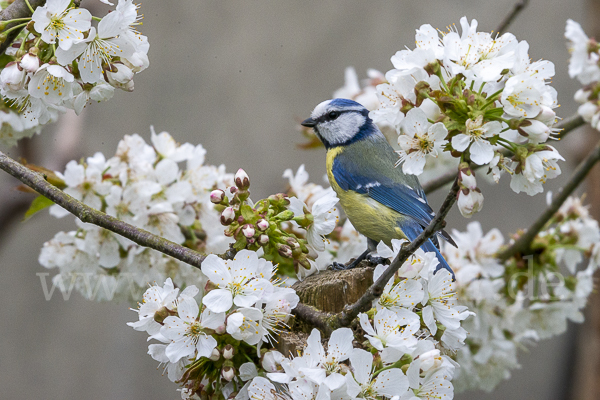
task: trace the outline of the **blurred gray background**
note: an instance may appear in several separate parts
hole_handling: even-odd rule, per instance
[[[113,156],[118,142],[125,134],[139,133],[149,141],[149,126],[170,132],[178,142],[202,143],[208,151],[208,163],[227,165],[229,172],[243,166],[252,178],[253,199],[285,189],[284,170],[305,163],[313,181],[320,183],[325,172],[323,150],[301,151],[295,146],[304,140],[296,129],[296,120],[306,118],[317,103],[331,97],[333,91],[343,85],[344,68],[352,64],[363,79],[367,68],[391,70],[390,56],[405,46],[414,47],[414,31],[425,22],[442,29],[465,16],[478,19],[480,30],[492,31],[513,6],[514,0],[476,1],[363,1],[355,0],[310,2],[250,1],[148,0],[141,5],[145,18],[141,31],[150,38],[150,68],[136,77],[134,93],[117,92],[110,102],[90,105],[78,120],[48,127],[41,135],[23,145],[30,162],[63,171],[65,161],[99,152]],[[41,245],[59,231],[74,228],[73,217],[56,220],[44,212],[26,223],[14,222],[0,228],[0,399],[32,398],[59,399],[83,398],[138,399],[178,399],[177,386],[156,370],[156,362],[146,355],[146,334],[134,331],[124,324],[138,317],[124,304],[87,302],[77,295],[65,302],[59,294],[46,303],[36,272],[47,272],[36,262]],[[508,30],[529,43],[531,59],[549,59],[557,65],[554,85],[559,93],[559,116],[570,116],[576,109],[572,96],[579,86],[567,76],[568,55],[563,35],[566,18],[577,20],[591,33],[598,15],[588,0],[534,0]],[[541,343],[520,355],[521,367],[492,394],[476,392],[457,394],[456,399],[567,399],[572,391],[577,337],[586,337],[571,326],[567,334]],[[544,194],[533,198],[511,192],[506,176],[499,186],[484,186],[485,208],[478,216],[485,231],[497,226],[506,234],[529,224],[545,204]],[[594,139],[581,130],[556,146],[567,159],[562,176],[547,185],[554,190],[566,181],[573,166]],[[0,172],[0,215],[26,194],[11,190],[17,182]],[[78,129],[80,123],[83,134],[76,144],[62,141],[59,130]],[[447,226],[463,230],[468,222],[454,209]],[[97,0],[85,0],[83,4],[101,16],[104,9]],[[439,206],[443,192],[429,198],[435,210]],[[20,154],[18,149],[1,149],[16,157]]]

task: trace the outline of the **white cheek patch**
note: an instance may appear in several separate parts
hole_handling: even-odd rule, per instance
[[[346,142],[354,137],[360,130],[366,122],[366,117],[357,112],[349,112],[341,114],[336,120],[321,123],[319,126],[319,132],[324,139],[331,144],[338,144]]]

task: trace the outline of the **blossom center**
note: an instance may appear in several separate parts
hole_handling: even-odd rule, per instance
[[[54,16],[52,17],[49,25],[51,30],[58,31],[64,29],[65,25],[64,21],[63,20],[62,15],[58,15],[60,16]]]

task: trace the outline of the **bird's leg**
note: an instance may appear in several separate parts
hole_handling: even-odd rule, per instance
[[[329,269],[334,270],[347,270],[355,268],[360,262],[367,258],[367,257],[371,251],[370,249],[367,249],[353,261],[347,265],[340,263],[334,261],[329,267]]]
[[[375,256],[369,254],[366,256],[366,260],[371,264],[374,265],[385,264],[389,264],[390,262],[387,258]],[[375,252],[378,244],[379,243],[374,240],[367,237],[368,249],[371,252]]]
[[[334,270],[347,270],[352,269],[359,265],[362,261],[366,259],[370,264],[375,265],[386,263],[390,261],[386,258],[373,256],[372,257],[370,253],[376,250],[377,242],[367,237],[368,248],[360,255],[353,261],[347,265],[337,262],[333,262],[329,269]]]

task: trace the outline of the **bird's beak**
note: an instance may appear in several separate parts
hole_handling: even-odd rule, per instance
[[[306,119],[300,124],[303,126],[313,128],[317,125],[317,123],[314,119],[310,118]]]

